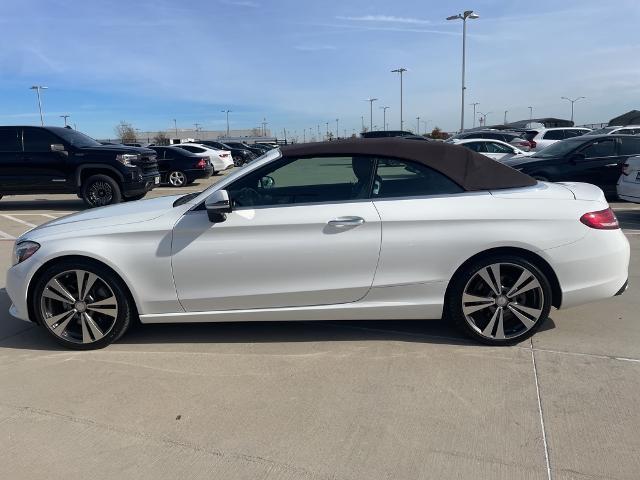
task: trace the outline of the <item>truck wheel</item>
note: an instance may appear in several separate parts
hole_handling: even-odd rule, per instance
[[[120,188],[117,182],[110,176],[102,174],[93,175],[86,179],[82,186],[81,192],[83,200],[90,208],[119,203],[123,200]]]

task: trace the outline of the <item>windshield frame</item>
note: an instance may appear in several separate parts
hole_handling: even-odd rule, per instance
[[[53,129],[49,131],[56,135],[70,145],[77,148],[83,148],[100,147],[103,145],[91,137],[83,133],[76,130],[64,128],[59,128]],[[78,143],[73,138],[83,141]]]

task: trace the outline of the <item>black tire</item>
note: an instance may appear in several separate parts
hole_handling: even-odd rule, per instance
[[[188,181],[187,177],[185,173],[179,170],[175,170],[168,173],[166,178],[167,182],[170,186],[179,188],[187,185]]]
[[[82,183],[81,194],[82,198],[87,206],[91,208],[96,207],[120,203],[122,199],[121,189],[116,180],[109,176],[104,174],[97,174],[89,177]]]
[[[145,197],[146,196],[146,192],[144,193],[132,196],[126,197],[124,197],[124,201],[136,201],[141,199]]]
[[[493,345],[511,345],[521,341],[533,335],[547,319],[550,311],[552,299],[552,292],[550,284],[543,272],[532,262],[516,255],[504,254],[497,254],[484,257],[463,266],[454,276],[449,287],[445,303],[444,316],[447,320],[451,320],[458,329],[468,336],[482,343]],[[463,304],[463,295],[476,275],[482,270],[494,264],[502,264],[500,272],[502,292],[506,293],[509,286],[517,282],[512,279],[517,275],[518,269],[526,269],[534,278],[540,286],[521,296],[531,295],[531,301],[536,301],[535,309],[539,309],[540,314],[531,327],[527,326],[513,314],[512,307],[527,306],[524,302],[513,301],[505,306],[498,308],[498,297],[495,298],[495,304],[488,304],[480,310],[468,316],[474,321],[473,314],[477,319],[473,326],[463,311],[463,305],[467,308],[474,308],[487,302],[467,302]],[[504,315],[502,325],[506,338],[494,338],[499,336],[495,326],[489,327],[490,318],[498,309],[502,310],[500,318]],[[488,336],[480,332],[482,328],[490,328]],[[492,295],[490,291],[488,295],[469,293],[483,297]],[[518,326],[527,329],[518,334]],[[513,329],[508,335],[506,326]],[[488,323],[481,323],[484,315]],[[508,274],[513,278],[505,278]],[[524,282],[525,286],[530,282]],[[530,321],[535,317],[531,316]]]
[[[53,339],[66,348],[81,350],[90,350],[103,348],[121,338],[130,326],[136,310],[131,300],[126,285],[112,271],[100,263],[89,260],[78,259],[74,260],[64,259],[47,268],[37,279],[29,299],[30,306],[36,321]],[[81,322],[79,313],[74,313],[61,337],[55,333],[45,320],[43,309],[43,293],[48,281],[65,272],[79,270],[91,273],[99,277],[92,288],[104,288],[104,283],[110,288],[117,302],[117,315],[113,321],[109,315],[103,315],[102,320],[112,324],[106,334],[99,339],[88,343],[82,343],[78,338]],[[94,321],[99,322],[98,317],[102,316],[94,312],[90,312]],[[64,308],[76,308],[68,306]],[[62,337],[66,335],[66,339]]]

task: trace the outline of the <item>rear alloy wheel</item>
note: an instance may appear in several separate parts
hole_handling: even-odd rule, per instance
[[[77,262],[73,263],[65,261],[48,269],[37,282],[32,300],[32,308],[39,322],[53,338],[66,347],[85,350],[101,348],[120,338],[125,332],[130,324],[131,310],[128,298],[120,281],[108,270],[92,263]]]
[[[106,175],[98,174],[90,177],[83,183],[81,195],[84,201],[90,207],[98,207],[122,202],[121,190],[117,182],[111,177]]]
[[[538,268],[528,261],[518,257],[500,256],[475,262],[459,274],[455,280],[448,298],[448,312],[458,327],[468,335],[484,343],[496,345],[512,344],[529,337],[542,325],[548,316],[551,304],[551,290],[548,280]]]
[[[178,187],[184,187],[187,183],[187,178],[185,174],[181,171],[170,171],[167,177],[168,182],[171,186]]]

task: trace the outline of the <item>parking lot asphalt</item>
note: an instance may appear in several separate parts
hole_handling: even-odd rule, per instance
[[[640,205],[613,203],[632,248],[629,290],[621,297],[564,311],[556,311],[533,339],[512,347],[494,348],[472,343],[441,321],[290,322],[137,326],[117,343],[100,351],[78,352],[60,349],[38,328],[8,316],[9,297],[0,289],[0,478],[5,479],[139,479],[580,479],[640,479]],[[34,196],[0,199],[0,266],[7,271],[14,238],[34,225],[85,208],[76,196]],[[195,192],[218,177],[184,189],[158,188],[150,196]]]

